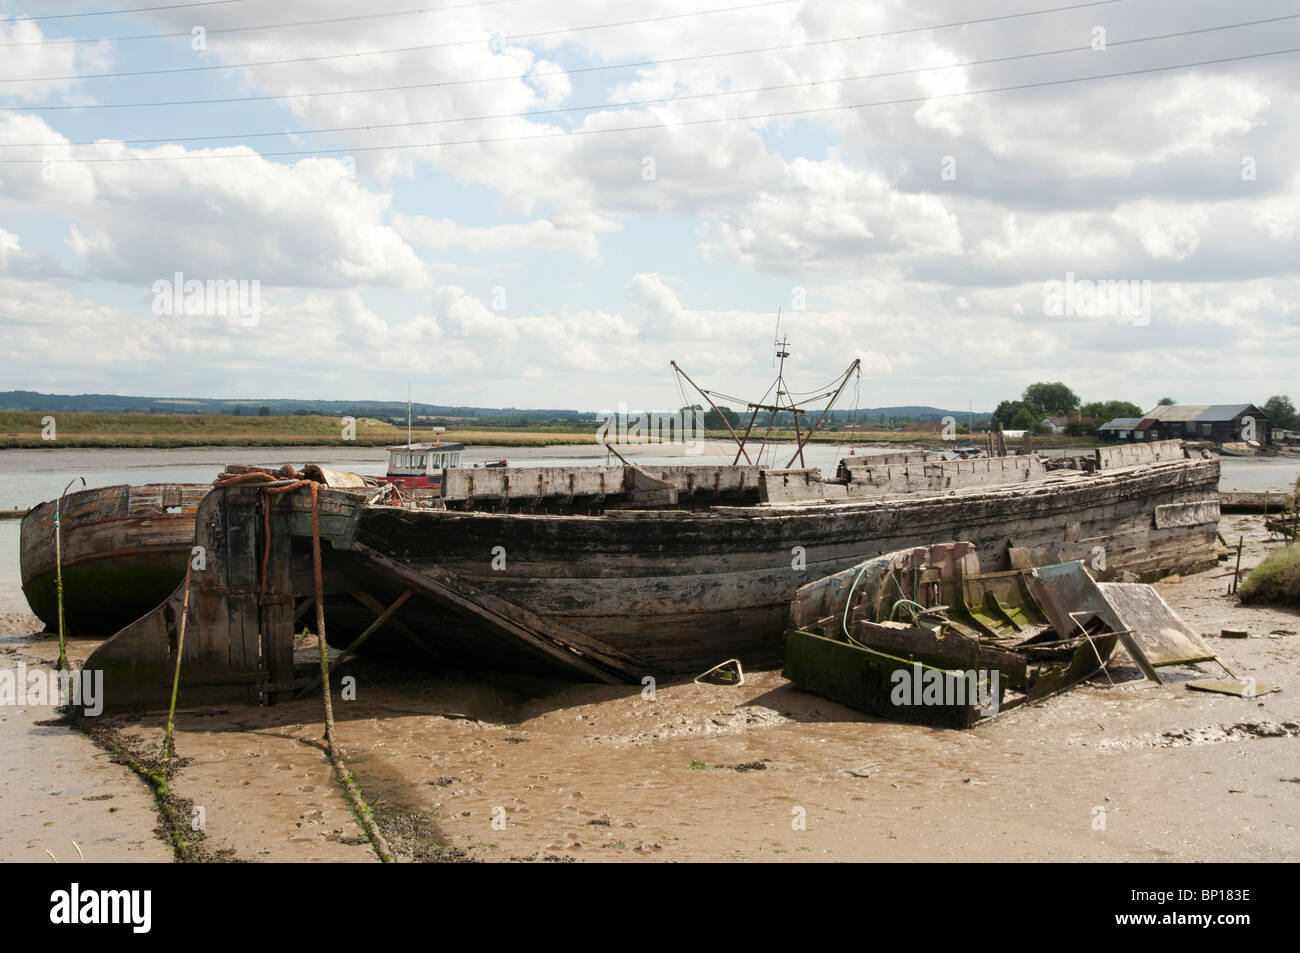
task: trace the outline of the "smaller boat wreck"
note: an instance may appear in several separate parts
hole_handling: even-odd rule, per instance
[[[166,598],[183,577],[194,538],[194,517],[200,502],[212,487],[206,484],[151,484],[142,486],[118,485],[77,491],[33,507],[22,520],[20,532],[20,565],[23,591],[32,610],[50,631],[58,628],[56,568],[61,556],[64,585],[65,630],[71,636],[103,635],[117,631]],[[56,519],[60,526],[60,538],[56,540]]]
[[[1152,586],[1140,583],[1098,582],[1079,560],[1032,568],[1023,553],[1013,554],[1011,570],[984,572],[972,542],[951,542],[888,553],[799,588],[791,602],[784,674],[800,688],[856,709],[888,719],[969,728],[1010,709],[1038,702],[1102,673],[1112,685],[1109,668],[1119,646],[1144,677],[1160,684],[1159,667],[1215,662],[1232,680],[1188,681],[1188,688],[1232,694],[1258,694],[1274,690],[1237,677],[1167,604]]]
[[[1114,653],[1120,637],[1093,613],[1085,621],[1070,619],[1063,633],[1054,628],[1037,595],[1047,584],[1028,569],[982,573],[975,545],[958,541],[887,554],[800,588],[792,601],[784,674],[800,687],[862,711],[893,719],[967,727],[1024,703],[1041,700],[1099,672]]]

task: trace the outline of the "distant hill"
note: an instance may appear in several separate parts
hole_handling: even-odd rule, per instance
[[[317,413],[327,416],[346,416],[383,418],[406,418],[407,404],[401,401],[277,399],[170,398],[93,394],[70,395],[48,394],[30,391],[0,391],[0,410],[51,412],[174,414],[221,414],[255,416],[264,408],[272,416]],[[459,419],[499,425],[545,422],[593,422],[596,412],[571,409],[519,408],[496,408],[442,405],[412,402],[412,414],[427,418]],[[927,406],[906,405],[858,409],[855,414],[858,425],[900,426],[914,422],[937,422],[949,415],[964,425],[970,417],[977,426],[988,423],[991,414],[949,410]],[[852,409],[835,409],[828,417],[829,426],[846,426],[854,420],[855,413]]]
[[[328,416],[406,417],[408,405],[402,401],[278,399],[164,398],[97,394],[65,395],[23,391],[0,392],[0,410],[109,413],[228,414],[257,415],[264,406],[272,416],[285,416],[297,413],[317,413]],[[485,419],[496,418],[543,420],[574,418],[593,416],[571,409],[529,409],[452,406],[413,402],[411,408],[413,414],[428,417]]]
[[[942,422],[945,417],[952,417],[961,425],[965,425],[970,421],[977,425],[988,424],[992,416],[990,412],[973,412],[965,410],[946,410],[929,406],[913,405],[894,406],[857,409],[856,415],[858,426],[874,424],[897,425],[914,422]],[[835,409],[829,417],[836,425],[842,426],[851,422],[855,411]]]

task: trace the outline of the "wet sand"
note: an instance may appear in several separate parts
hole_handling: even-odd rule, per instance
[[[1033,707],[1013,710],[967,732],[884,722],[793,689],[778,671],[748,673],[743,687],[662,684],[650,699],[638,689],[356,664],[357,701],[335,700],[339,742],[400,859],[639,861],[644,860],[1298,860],[1300,852],[1300,633],[1298,610],[1244,607],[1228,595],[1223,568],[1157,586],[1165,598],[1235,669],[1283,691],[1251,700],[1188,691],[1186,680],[1221,673],[1214,665],[1162,669],[1165,685],[1091,683]],[[316,699],[268,708],[193,711],[178,714],[177,753],[191,760],[172,781],[173,791],[205,808],[209,844],[242,860],[375,861],[319,748],[321,705]],[[112,801],[146,816],[153,806],[148,789],[79,736],[70,737],[82,753],[62,762],[82,786],[107,769],[126,792]],[[25,815],[63,782],[45,754],[28,768],[27,789],[6,777],[4,800]],[[1225,517],[1223,536],[1247,535],[1246,567],[1259,562],[1265,547],[1259,516]],[[155,746],[161,738],[163,715],[110,720],[123,735]],[[129,860],[143,822],[122,817],[101,852]],[[25,654],[52,659],[58,648],[49,637],[5,642]],[[0,825],[0,857],[33,840],[32,822],[16,834]],[[29,723],[3,731],[24,736],[43,751],[47,740]],[[1223,627],[1246,628],[1246,640],[1217,638]],[[1116,683],[1140,677],[1135,668],[1114,668]],[[73,657],[84,658],[94,643],[78,642]]]
[[[110,756],[82,734],[64,725],[49,724],[58,715],[52,708],[35,706],[0,707],[0,812],[0,862],[170,862],[172,849],[154,833],[158,820],[151,795],[127,768],[111,763]],[[20,659],[32,670],[46,654],[40,640],[0,637],[0,666],[14,669]],[[7,632],[16,628],[30,631],[36,621],[29,613],[14,613],[0,615],[0,623]],[[57,642],[52,657],[57,659]]]

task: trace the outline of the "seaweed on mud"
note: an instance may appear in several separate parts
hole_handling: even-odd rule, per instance
[[[84,734],[97,746],[108,753],[113,762],[127,767],[151,789],[159,821],[154,833],[170,846],[176,859],[182,862],[237,862],[234,851],[209,844],[205,831],[194,829],[191,824],[195,806],[192,800],[175,795],[168,784],[179,769],[191,762],[184,758],[162,759],[160,750],[153,749],[140,740],[127,737],[114,725],[106,720],[89,718],[79,712],[65,709],[62,717],[56,721]]]
[[[406,812],[396,808],[375,806],[372,810],[372,816],[390,845],[403,861],[422,863],[471,863],[476,861],[462,849],[443,843],[432,814],[425,812]]]

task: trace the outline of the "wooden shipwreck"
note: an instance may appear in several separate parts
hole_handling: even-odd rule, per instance
[[[69,635],[100,635],[117,631],[166,598],[182,578],[194,536],[194,517],[199,502],[210,489],[208,485],[154,484],[142,486],[119,485],[78,491],[33,507],[22,520],[20,535],[20,563],[23,590],[34,614],[51,630],[57,629],[56,558],[56,508],[61,526],[61,550],[65,595],[65,625]]]
[[[699,672],[729,657],[752,667],[780,664],[789,602],[798,587],[881,554],[942,539],[969,539],[986,567],[1103,559],[1108,575],[1158,576],[1215,562],[1219,467],[1213,459],[1187,459],[1177,443],[1147,447],[1145,456],[1095,468],[1045,473],[1035,456],[937,462],[921,456],[880,465],[861,457],[826,479],[815,469],[772,470],[749,466],[513,468],[449,470],[439,496],[412,500],[385,488],[312,485],[283,474],[241,473],[219,481],[198,507],[192,542],[206,558],[193,572],[180,680],[184,704],[283,700],[308,685],[293,672],[292,645],[320,588],[331,645],[366,651],[415,654],[454,667],[545,667],[572,677],[631,683]],[[169,697],[185,586],[99,647],[85,665],[105,672],[107,710],[157,707]],[[320,583],[313,572],[313,548],[320,552]]]
[[[1120,642],[1122,625],[1066,618],[1063,624],[1051,621],[1051,592],[1031,568],[984,573],[971,542],[950,542],[885,554],[799,588],[791,602],[784,674],[800,688],[880,717],[968,728],[1007,710],[1049,697],[1102,670]]]

